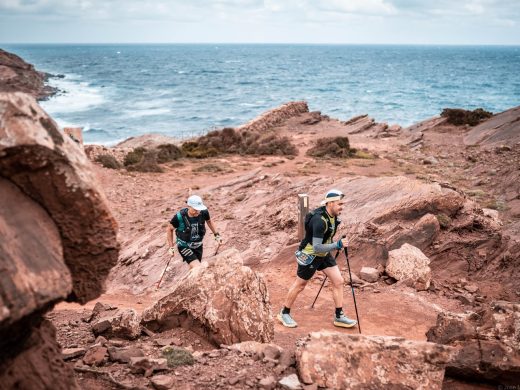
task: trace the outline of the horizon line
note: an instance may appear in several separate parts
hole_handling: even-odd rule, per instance
[[[342,46],[508,46],[513,47],[520,46],[520,43],[344,43],[322,42],[0,42],[0,45],[319,45]]]

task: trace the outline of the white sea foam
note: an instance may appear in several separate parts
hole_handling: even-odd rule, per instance
[[[151,99],[153,100],[137,101],[132,103],[132,107],[124,111],[124,116],[131,118],[136,118],[148,116],[155,116],[169,114],[173,111],[169,108],[171,105],[171,99]]]
[[[150,109],[146,109],[126,110],[124,113],[126,117],[131,118],[136,118],[148,116],[155,116],[167,114],[171,113],[171,109],[167,108],[148,108]]]
[[[42,107],[51,115],[59,115],[63,113],[68,113],[84,111],[96,106],[103,104],[106,100],[102,93],[101,88],[93,87],[88,83],[81,80],[80,76],[74,75],[67,75],[63,79],[53,78],[49,80],[49,84],[54,87],[58,88],[60,92],[46,101],[41,102]]]

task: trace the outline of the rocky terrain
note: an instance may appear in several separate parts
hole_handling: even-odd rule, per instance
[[[485,389],[518,384],[520,365],[520,203],[519,108],[495,115],[474,126],[450,124],[450,117],[436,117],[407,128],[376,122],[366,115],[342,121],[309,111],[305,102],[287,103],[234,130],[228,130],[191,142],[188,149],[178,141],[151,136],[137,137],[114,148],[76,144],[57,129],[54,122],[25,94],[2,94],[0,102],[0,183],[8,201],[1,203],[0,228],[5,239],[1,245],[3,277],[0,304],[0,333],[3,341],[0,358],[0,382],[11,388],[215,389],[226,388],[298,389],[341,388]],[[286,329],[274,319],[295,276],[299,193],[307,193],[313,209],[331,186],[346,193],[341,233],[348,236],[353,291],[344,255],[337,257],[345,279],[345,312],[355,318],[351,291],[355,292],[361,328],[339,329],[332,325],[333,302],[328,281],[312,309],[312,303],[324,278],[318,274],[297,299],[292,311],[299,327]],[[190,271],[178,254],[170,259],[164,234],[168,221],[191,193],[202,196],[224,241],[218,249],[209,234],[205,241],[203,267]],[[157,173],[126,169],[138,165],[127,156],[141,146],[147,149],[135,158],[156,159],[164,142],[171,143],[169,161],[160,163]],[[103,155],[113,156],[115,170],[104,167]],[[198,158],[184,157],[196,149]],[[236,153],[221,153],[222,145]],[[250,153],[255,147],[266,155]]]
[[[23,59],[16,55],[0,49],[0,92],[22,92],[27,93],[40,100],[47,98],[58,91],[44,83],[52,75],[42,72],[36,70],[33,65],[27,63]]]

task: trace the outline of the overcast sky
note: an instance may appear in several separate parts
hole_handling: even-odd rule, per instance
[[[520,44],[520,0],[278,0],[32,0],[0,0],[0,43],[187,43],[198,42],[239,43],[379,43],[434,44]]]

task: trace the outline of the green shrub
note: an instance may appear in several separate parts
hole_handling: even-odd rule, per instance
[[[197,158],[204,158],[213,157],[218,155],[218,150],[213,147],[202,144],[196,141],[189,141],[182,144],[182,151],[186,157]]]
[[[174,368],[178,366],[187,365],[192,365],[196,362],[193,356],[189,351],[181,348],[171,347],[167,347],[162,350],[163,357],[167,359],[167,363],[170,368]]]
[[[307,151],[307,156],[317,157],[346,158],[350,157],[352,154],[352,150],[350,149],[348,137],[343,137],[331,137],[321,138],[317,140],[316,144]]]
[[[263,137],[259,137],[257,141],[249,146],[246,150],[246,154],[263,155],[280,155],[284,156],[289,155],[297,155],[297,150],[295,146],[291,143],[288,137],[280,137],[274,134],[270,134]]]
[[[436,215],[438,221],[441,228],[443,229],[447,229],[450,225],[452,221],[450,217],[443,213],[439,213],[441,214]]]
[[[111,169],[120,169],[121,165],[117,159],[112,155],[108,154],[100,154],[95,158],[95,162],[96,162],[102,165],[103,167]]]
[[[181,149],[177,145],[171,144],[162,144],[157,147],[158,152],[157,153],[157,162],[160,164],[175,160],[181,158],[183,154]]]
[[[139,148],[136,148],[132,151],[126,154],[126,155],[123,162],[124,166],[128,166],[139,163],[143,158],[144,154],[144,153],[148,150],[142,147],[137,147]]]
[[[490,117],[493,115],[491,112],[486,111],[481,108],[478,108],[472,111],[460,109],[445,108],[441,114],[442,117],[446,117],[448,123],[459,126],[468,124],[466,125],[474,126],[481,122],[481,121]]]
[[[262,134],[258,132],[247,131],[238,132],[231,128],[223,128],[225,129],[212,131],[196,140],[185,142],[182,146],[182,151],[186,157],[202,158],[213,157],[219,154],[261,155],[276,155],[293,156],[297,154],[297,150],[287,137],[280,137],[273,133]]]
[[[147,172],[163,172],[162,168],[158,165],[157,158],[157,150],[146,150],[143,154],[141,160],[134,164],[126,166],[128,171]]]

